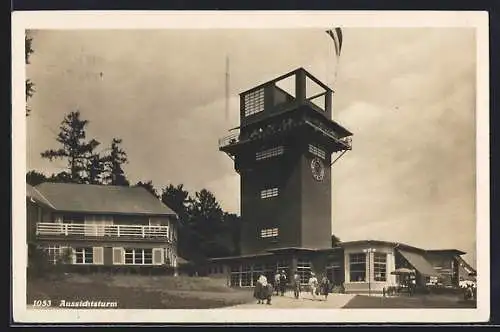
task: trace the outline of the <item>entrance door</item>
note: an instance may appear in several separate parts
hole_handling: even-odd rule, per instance
[[[342,275],[342,271],[340,266],[331,265],[326,267],[326,273],[327,277],[333,286],[338,286],[342,284],[343,280]]]

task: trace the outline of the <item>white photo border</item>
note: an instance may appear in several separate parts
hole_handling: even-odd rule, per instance
[[[16,323],[204,323],[348,323],[388,322],[399,323],[407,322],[447,323],[486,322],[490,317],[490,279],[489,150],[489,34],[488,13],[477,11],[332,11],[247,11],[243,12],[233,11],[115,11],[111,12],[97,11],[34,11],[12,13],[12,100],[13,104],[12,123],[12,216],[12,270],[13,318]],[[206,29],[244,28],[248,29],[303,28],[322,28],[331,26],[333,21],[336,27],[470,27],[476,29],[477,52],[476,143],[476,219],[478,287],[477,308],[473,309],[300,309],[246,310],[225,309],[183,310],[177,309],[135,310],[124,310],[28,309],[26,302],[26,259],[27,255],[26,234],[25,181],[26,161],[25,73],[24,52],[24,34],[27,29]]]

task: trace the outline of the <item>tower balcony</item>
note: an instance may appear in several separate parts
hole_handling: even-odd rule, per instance
[[[232,145],[238,144],[240,141],[240,136],[239,132],[235,132],[231,134],[223,137],[219,139],[219,145],[218,143],[219,149],[223,149],[225,147]]]
[[[218,143],[219,149],[232,157],[236,155],[241,147],[253,142],[264,140],[268,142],[290,136],[299,137],[309,134],[321,141],[332,152],[351,150],[352,146],[351,132],[331,119],[332,111],[332,99],[333,91],[326,85],[313,76],[303,68],[299,68],[284,75],[255,87],[240,94],[240,126],[232,129],[230,134],[219,139]]]
[[[305,118],[296,121],[287,119],[279,123],[267,126],[263,129],[251,131],[249,134],[243,135],[238,131],[232,133],[219,139],[219,150],[227,152],[228,151],[239,145],[263,139],[269,138],[273,136],[283,135],[295,128],[300,127],[308,128],[324,137],[324,139],[332,142],[333,146],[332,150],[336,151],[343,150],[352,150],[352,136],[339,136],[339,133],[331,126],[311,118]]]

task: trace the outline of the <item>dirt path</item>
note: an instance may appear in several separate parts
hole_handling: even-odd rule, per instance
[[[302,293],[299,299],[295,299],[292,293],[288,293],[283,296],[272,296],[272,305],[261,304],[257,304],[257,300],[251,303],[238,305],[222,308],[220,309],[256,309],[260,308],[265,309],[303,308],[316,308],[314,309],[340,308],[347,304],[356,295],[348,294],[330,294],[326,302],[322,296],[317,296],[315,300],[309,293]]]

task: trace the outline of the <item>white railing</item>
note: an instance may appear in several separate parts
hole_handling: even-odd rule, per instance
[[[339,138],[335,135],[333,131],[318,125],[310,121],[306,120],[307,125],[308,124],[317,130],[321,132],[335,140],[338,143],[342,144],[345,148],[349,150],[352,149],[352,138],[350,137]]]
[[[168,226],[144,225],[107,225],[85,224],[53,223],[37,223],[36,228],[36,235],[72,236],[109,237],[125,237],[148,238],[169,238],[169,231]]]
[[[221,148],[230,145],[235,144],[239,142],[239,132],[236,132],[229,135],[219,139],[219,147]]]

